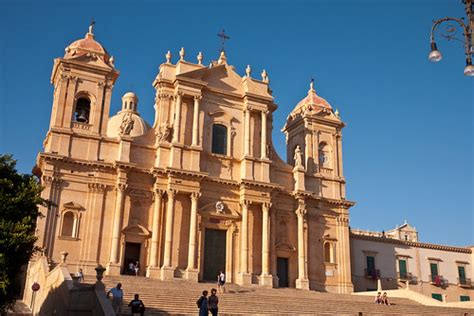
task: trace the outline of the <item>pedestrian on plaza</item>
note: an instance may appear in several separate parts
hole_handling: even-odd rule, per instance
[[[382,302],[381,292],[378,292],[374,302],[377,304],[381,304]]]
[[[209,310],[209,302],[207,297],[208,293],[207,289],[202,292],[202,296],[196,301],[196,303],[199,309],[199,316],[208,316]]]
[[[139,316],[143,316],[145,311],[145,306],[141,300],[139,298],[139,294],[135,294],[134,297],[134,299],[130,302],[128,306],[131,307],[132,316],[136,313],[138,313],[141,315]]]
[[[214,287],[212,290],[211,288],[211,294],[208,300],[209,302],[209,308],[212,315],[213,316],[217,316],[218,314],[218,306],[219,300],[217,294],[216,296],[217,291]]]
[[[218,276],[218,288],[220,293],[225,293],[225,275],[223,271],[221,270],[220,269]]]
[[[136,261],[135,265],[134,266],[134,272],[135,276],[138,276],[139,272],[139,261]]]
[[[111,292],[112,294],[112,306],[116,314],[120,316],[122,312],[123,292],[121,283],[117,283],[116,287],[111,289],[107,292],[107,297],[109,297]]]

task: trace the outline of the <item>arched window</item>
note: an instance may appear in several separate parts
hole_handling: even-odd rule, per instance
[[[324,245],[324,258],[325,262],[331,262],[331,246],[329,242],[326,242]]]
[[[83,123],[89,123],[90,105],[91,103],[89,99],[84,97],[80,97],[76,102],[74,118],[75,121]]]
[[[228,154],[227,153],[227,127],[223,125],[219,124],[214,124],[212,128],[212,153],[224,155]]]
[[[332,165],[331,158],[332,151],[330,146],[326,143],[325,142],[321,142],[319,145],[319,163],[321,167],[327,168],[331,168]]]
[[[70,237],[75,237],[75,233],[76,219],[74,213],[70,211],[68,211],[63,214],[63,220],[62,225],[61,236]]]

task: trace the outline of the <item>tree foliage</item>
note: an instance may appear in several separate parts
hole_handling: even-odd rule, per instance
[[[19,283],[19,277],[22,267],[27,264],[31,256],[35,250],[34,245],[36,239],[35,232],[37,216],[40,216],[39,205],[46,205],[46,201],[41,198],[41,194],[42,188],[37,180],[33,175],[23,174],[19,174],[16,169],[16,162],[11,155],[0,155],[0,313],[4,313],[7,307],[13,304],[21,286]]]

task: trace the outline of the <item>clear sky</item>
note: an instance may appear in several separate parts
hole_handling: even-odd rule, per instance
[[[171,50],[175,62],[181,47],[186,48],[186,59],[193,60],[199,51],[203,52],[206,63],[217,58],[220,43],[216,35],[223,27],[231,38],[226,47],[228,60],[240,74],[244,74],[246,65],[250,64],[256,77],[266,68],[275,100],[279,107],[274,116],[273,140],[281,156],[285,158],[285,137],[280,131],[289,112],[307,92],[310,78],[314,76],[316,92],[338,109],[347,126],[343,131],[343,155],[348,199],[358,202],[351,210],[351,227],[364,229],[387,230],[407,220],[418,228],[422,241],[454,245],[474,245],[473,194],[473,101],[474,79],[463,76],[464,60],[462,43],[439,39],[438,46],[445,57],[439,64],[428,62],[429,36],[432,20],[445,16],[463,17],[465,12],[461,0],[323,1],[199,1],[191,2],[169,1],[135,1],[125,2],[73,1],[61,2],[0,0],[0,152],[14,153],[20,172],[30,172],[47,131],[51,109],[53,88],[49,82],[54,58],[63,56],[65,46],[84,35],[92,17],[96,20],[95,36],[114,57],[120,76],[114,88],[111,113],[117,112],[121,105],[120,97],[130,89],[139,96],[139,112],[151,124],[153,120],[154,91],[152,82],[167,50]]]

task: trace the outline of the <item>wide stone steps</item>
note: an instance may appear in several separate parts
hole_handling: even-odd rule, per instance
[[[327,293],[311,291],[303,291],[289,288],[283,289],[265,289],[258,286],[243,287],[233,284],[226,284],[226,294],[219,294],[219,315],[226,315],[357,315],[361,312],[365,315],[464,315],[472,311],[463,309],[424,306],[407,299],[394,298],[390,301],[395,305],[389,306],[374,305],[372,297]],[[124,294],[124,304],[123,309],[124,315],[129,315],[128,302],[133,299],[134,293],[139,294],[146,307],[146,315],[195,315],[198,311],[196,301],[203,290],[209,290],[216,287],[216,283],[194,283],[183,280],[163,281],[140,277],[130,276],[106,277],[103,280],[107,290],[115,286],[118,282],[122,283]],[[86,276],[85,283],[92,283],[96,280],[91,276]]]

